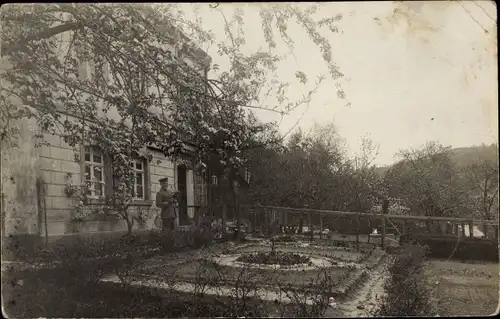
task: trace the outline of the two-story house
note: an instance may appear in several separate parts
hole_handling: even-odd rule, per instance
[[[16,235],[52,239],[65,235],[71,235],[79,233],[101,233],[127,230],[126,221],[117,219],[88,218],[78,222],[74,222],[74,212],[75,200],[67,194],[68,185],[81,185],[86,179],[93,180],[89,195],[95,199],[85,209],[98,209],[102,204],[102,199],[111,194],[113,180],[109,161],[98,145],[82,145],[76,150],[65,143],[61,136],[44,133],[44,139],[48,144],[37,147],[40,130],[35,119],[21,119],[12,123],[20,128],[16,147],[2,145],[2,234],[7,235]],[[173,190],[179,190],[181,194],[180,225],[187,224],[194,218],[195,211],[193,205],[205,204],[208,191],[203,178],[197,175],[192,159],[189,141],[184,141],[186,146],[185,152],[177,158],[166,158],[158,147],[144,145],[144,150],[153,155],[152,161],[146,156],[138,158],[133,167],[136,177],[134,185],[136,196],[131,208],[133,212],[147,217],[144,224],[135,223],[135,227],[154,228],[159,211],[154,202],[156,194],[160,187],[159,179],[169,177],[169,187]],[[190,63],[202,63],[207,71],[211,59],[206,53],[190,44],[188,50],[176,50],[173,46],[172,53]],[[81,61],[78,77],[92,76],[92,63]],[[9,61],[2,56],[2,69],[9,67]],[[77,115],[66,113],[63,105],[59,111],[65,116],[72,117]],[[81,155],[75,161],[75,151]],[[61,34],[64,44],[65,34]],[[2,85],[7,84],[3,78]]]

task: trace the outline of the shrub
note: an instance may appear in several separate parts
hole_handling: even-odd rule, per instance
[[[190,231],[185,232],[186,240],[190,248],[196,249],[210,246],[213,242],[214,238],[213,234],[209,228],[203,227],[195,227],[189,230]]]
[[[481,239],[477,238],[460,237],[452,236],[418,235],[414,236],[405,236],[400,239],[400,243],[413,242],[429,247],[428,256],[438,258],[450,258],[464,260],[480,260],[497,261],[499,260],[498,247],[498,243],[492,240]]]
[[[215,298],[209,298],[212,302],[213,307],[216,311],[207,311],[199,315],[205,317],[209,316],[230,317],[266,317],[266,310],[259,296],[258,282],[260,282],[259,273],[249,267],[243,267],[239,269],[231,285],[232,287],[231,292],[228,296],[224,296],[221,289],[217,289],[228,282],[226,277],[227,273],[223,267],[213,262],[201,259],[196,266],[195,288],[192,295],[194,305],[207,300],[207,296],[204,294],[209,285],[215,288],[216,294]],[[185,312],[182,316],[186,316]]]
[[[2,236],[2,259],[7,260],[23,260],[27,259],[38,251],[42,245],[39,235],[14,235],[10,234],[7,236]]]
[[[322,268],[318,273],[316,277],[311,279],[302,289],[298,289],[292,284],[287,284],[285,285],[276,278],[276,287],[278,288],[279,296],[288,298],[291,302],[285,303],[280,300],[275,300],[275,303],[278,308],[281,317],[298,317],[302,318],[313,317],[322,317],[325,313],[329,305],[329,297],[333,294],[333,290],[335,287],[329,272],[326,268]]]
[[[210,230],[203,227],[193,227],[188,230],[184,231],[165,232],[159,231],[153,231],[149,233],[147,240],[149,245],[155,245],[160,248],[162,253],[167,253],[174,252],[185,249],[196,249],[210,246],[214,239],[213,233]]]
[[[292,236],[288,234],[286,235],[277,236],[275,239],[276,242],[296,242],[296,241],[295,237]]]
[[[379,307],[375,312],[375,316],[430,316],[434,315],[434,310],[431,305],[431,301],[430,291],[425,280],[423,272],[423,268],[425,264],[425,257],[427,250],[426,246],[416,245],[405,245],[402,249],[400,254],[395,256],[388,270],[390,275],[384,285],[386,294],[381,298]]]

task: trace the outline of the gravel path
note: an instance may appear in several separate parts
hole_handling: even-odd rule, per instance
[[[375,269],[371,270],[369,276],[362,286],[357,289],[355,295],[348,300],[339,303],[338,308],[334,309],[332,308],[328,309],[324,316],[325,317],[367,317],[371,316],[370,313],[375,307],[378,297],[384,294],[383,284],[385,280],[385,273],[384,271],[385,263],[381,262]]]

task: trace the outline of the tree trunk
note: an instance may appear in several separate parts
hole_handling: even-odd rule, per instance
[[[301,213],[300,217],[299,226],[298,233],[301,234],[302,234],[303,230],[303,214]]]
[[[133,228],[132,230],[133,226],[133,219],[128,216],[126,216],[125,219],[127,226],[127,236],[131,236],[132,234]]]
[[[236,180],[232,181],[231,182],[231,186],[233,197],[233,206],[234,216],[236,217],[236,221],[235,238],[238,242],[241,238],[241,234],[240,236],[241,230],[241,220],[239,208],[238,187],[236,183]]]

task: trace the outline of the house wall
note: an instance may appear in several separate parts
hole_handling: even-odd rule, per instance
[[[82,232],[126,231],[126,223],[122,220],[90,220],[76,223],[72,220],[76,203],[74,198],[68,198],[64,190],[69,181],[74,185],[81,185],[82,181],[80,172],[82,167],[74,159],[75,150],[68,145],[57,135],[46,135],[45,140],[49,142],[50,146],[45,146],[40,149],[40,172],[46,184],[46,197],[47,231],[49,236],[61,235]],[[175,163],[168,159],[160,152],[150,149],[149,152],[153,154],[153,159],[148,164],[149,175],[147,189],[149,193],[149,200],[139,202],[140,204],[130,208],[131,215],[136,216],[142,212],[148,216],[146,224],[140,227],[136,223],[135,228],[154,228],[154,220],[159,215],[159,211],[154,202],[156,195],[160,188],[159,178],[169,177],[169,189],[176,189]],[[93,210],[101,208],[101,204],[89,205],[86,209]],[[43,229],[41,235],[45,235]]]
[[[38,212],[37,181],[38,174],[37,170],[38,162],[38,155],[33,146],[35,142],[33,136],[36,132],[36,121],[27,119],[22,121],[17,121],[12,125],[17,125],[19,129],[19,135],[17,140],[17,147],[12,147],[4,142],[1,146],[1,181],[2,203],[2,230],[5,235],[32,234],[37,234],[39,230]]]
[[[76,199],[67,196],[65,190],[68,184],[81,185],[82,180],[80,163],[75,161],[75,149],[65,143],[59,135],[45,134],[43,139],[49,144],[35,148],[36,139],[32,136],[36,133],[36,124],[29,121],[20,121],[21,129],[20,147],[2,153],[2,191],[4,195],[4,210],[7,214],[5,221],[5,234],[33,234],[45,236],[57,236],[81,233],[90,233],[123,231],[127,229],[125,221],[121,220],[101,220],[93,219],[77,222],[73,221]],[[130,207],[131,215],[136,216],[142,213],[146,213],[147,219],[145,225],[135,225],[135,229],[155,229],[154,221],[161,211],[156,207],[154,200],[160,188],[159,179],[168,177],[170,190],[177,190],[176,166],[180,164],[166,158],[161,152],[150,149],[149,152],[153,154],[153,159],[148,164],[149,176],[148,180],[149,200],[140,201],[140,205]],[[187,169],[188,205],[194,205],[194,185],[193,170]],[[93,204],[85,207],[90,211],[102,208],[100,204]],[[188,210],[189,218],[194,218],[194,208]],[[37,179],[43,184],[43,189],[37,190]]]

